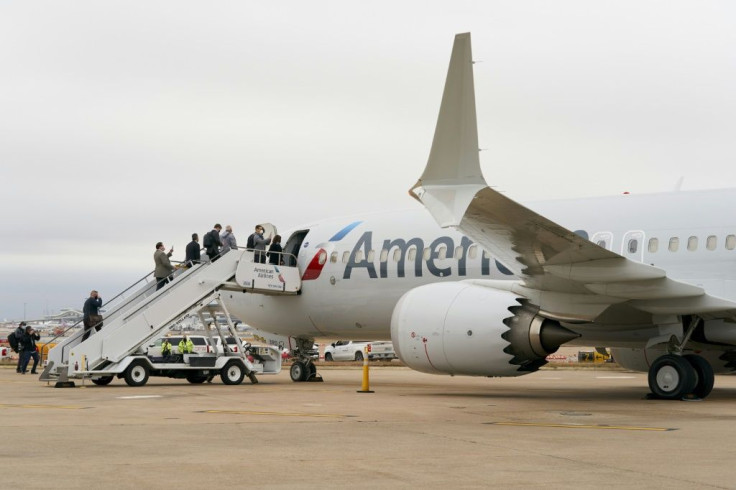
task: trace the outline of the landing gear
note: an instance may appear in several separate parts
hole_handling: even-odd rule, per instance
[[[692,354],[683,356],[691,365],[695,371],[696,379],[695,387],[693,388],[692,393],[699,398],[706,398],[712,390],[714,385],[714,372],[712,366],[704,358]]]
[[[651,365],[648,376],[649,386],[654,396],[661,399],[681,399],[689,395],[693,395],[698,398],[706,398],[711,391],[714,383],[714,375],[712,367],[704,358],[694,355],[681,356],[672,354],[667,354],[656,359]]]
[[[314,338],[296,338],[296,348],[294,351],[295,358],[290,370],[290,376],[293,382],[320,382],[324,380],[317,373],[317,369],[312,359],[307,353],[312,350],[314,342]]]

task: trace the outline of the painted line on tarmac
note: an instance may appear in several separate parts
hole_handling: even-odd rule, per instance
[[[637,377],[635,376],[622,375],[618,376],[596,376],[596,379],[634,379]]]
[[[291,412],[279,412],[257,411],[220,410],[205,410],[200,413],[217,414],[227,414],[250,415],[282,416],[287,417],[305,417],[328,418],[342,418],[351,417],[350,415],[338,414],[323,414],[313,413]]]
[[[25,404],[11,404],[5,403],[0,405],[0,409],[14,408],[33,409],[49,409],[72,410],[77,410],[89,408],[89,407],[76,406],[56,405],[47,405]]]
[[[145,399],[158,398],[162,398],[162,395],[136,395],[132,396],[120,396],[115,398],[122,399]]]
[[[659,432],[664,431],[671,431],[678,430],[675,428],[651,427],[623,426],[597,425],[562,424],[542,423],[501,422],[491,422],[485,424],[490,425],[512,426],[527,427],[536,427],[559,428],[584,429],[624,430],[633,431],[655,431]]]

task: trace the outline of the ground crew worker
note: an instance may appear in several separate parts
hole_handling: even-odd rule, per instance
[[[161,353],[163,357],[169,357],[171,354],[171,344],[168,338],[164,338],[161,345]]]
[[[193,342],[185,335],[181,340],[178,346],[180,354],[185,354],[194,352],[193,351]]]

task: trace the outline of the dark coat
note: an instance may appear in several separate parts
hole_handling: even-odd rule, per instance
[[[278,243],[276,243],[271,245],[268,252],[269,262],[270,264],[279,265],[281,262],[281,254],[280,254],[283,250],[282,246]]]
[[[203,243],[207,243],[211,244],[206,248],[207,255],[210,257],[210,261],[214,257],[219,254],[219,247],[223,245],[220,239],[220,235],[216,228],[208,233],[209,236],[209,240],[204,240]]]
[[[98,297],[94,298],[90,296],[85,302],[83,308],[84,319],[89,319],[90,315],[99,315],[98,308],[102,307],[102,298]]]
[[[185,263],[191,266],[200,263],[201,258],[200,247],[199,243],[195,241],[191,241],[186,247],[186,252]]]
[[[24,333],[21,339],[22,350],[25,352],[36,352],[36,341],[40,339],[40,334],[36,333],[32,334]]]

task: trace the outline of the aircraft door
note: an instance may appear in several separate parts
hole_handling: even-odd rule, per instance
[[[629,259],[643,263],[645,233],[640,230],[632,230],[624,234],[622,241],[622,248],[621,255]]]
[[[612,250],[613,234],[610,232],[596,232],[590,239],[590,241],[608,250]]]
[[[291,235],[283,247],[285,265],[293,267],[297,265],[296,261],[303,242],[309,231],[308,229],[306,230],[298,230]]]

